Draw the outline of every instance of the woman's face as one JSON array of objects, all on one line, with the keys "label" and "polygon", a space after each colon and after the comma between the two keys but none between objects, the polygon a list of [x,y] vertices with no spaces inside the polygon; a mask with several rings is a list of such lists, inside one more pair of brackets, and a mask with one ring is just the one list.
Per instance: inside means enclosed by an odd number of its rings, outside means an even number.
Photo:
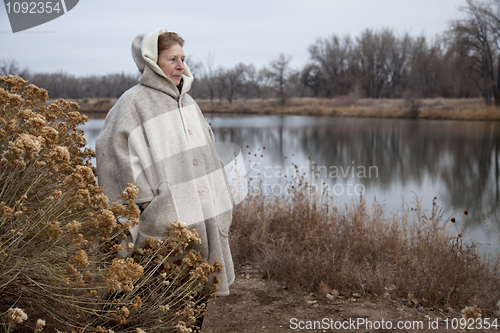
[{"label": "woman's face", "polygon": [[182,47],[178,44],[174,44],[169,48],[161,52],[159,56],[158,62],[158,66],[161,68],[165,75],[173,81],[175,85],[179,85],[181,81],[182,74],[184,67],[184,62],[185,56]]}]

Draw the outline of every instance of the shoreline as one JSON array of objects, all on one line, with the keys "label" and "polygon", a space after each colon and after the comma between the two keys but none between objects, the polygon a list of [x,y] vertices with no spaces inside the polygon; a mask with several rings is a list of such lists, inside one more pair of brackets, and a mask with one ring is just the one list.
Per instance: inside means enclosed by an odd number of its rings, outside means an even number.
[{"label": "shoreline", "polygon": [[[414,119],[487,121],[500,121],[500,107],[494,106],[487,106],[482,98],[460,99],[451,99],[441,98],[416,100],[402,99],[356,99],[349,95],[330,99],[305,97],[289,99],[286,105],[281,106],[278,99],[236,99],[230,104],[226,101],[214,101],[213,107],[209,99],[195,99],[204,115],[268,115],[279,116],[283,115],[294,116],[343,117],[384,118]],[[117,98],[82,98],[69,100],[80,104],[79,112],[86,115],[90,118],[105,118],[108,111],[116,102]]]},{"label": "shoreline", "polygon": [[[264,277],[251,265],[236,265],[236,278],[234,283],[230,288],[231,295],[210,300],[203,325],[202,331],[207,333],[236,332],[275,332],[279,333],[304,331],[311,332],[320,332],[333,331],[333,327],[294,329],[293,319],[301,320],[304,325],[309,321],[323,321],[326,317],[328,323],[334,322],[339,323],[346,321],[364,319],[372,323],[389,322],[394,325],[398,323],[404,323],[412,325],[414,329],[399,329],[393,326],[391,330],[409,332],[459,332],[445,323],[460,319],[462,315],[459,310],[429,308],[423,307],[410,299],[388,296],[363,295],[354,293],[355,296],[339,296],[329,298],[320,290],[311,292],[292,290],[282,283]],[[356,328],[344,326],[344,332],[381,332],[370,325],[356,325]],[[430,327],[431,320],[435,325]]]}]

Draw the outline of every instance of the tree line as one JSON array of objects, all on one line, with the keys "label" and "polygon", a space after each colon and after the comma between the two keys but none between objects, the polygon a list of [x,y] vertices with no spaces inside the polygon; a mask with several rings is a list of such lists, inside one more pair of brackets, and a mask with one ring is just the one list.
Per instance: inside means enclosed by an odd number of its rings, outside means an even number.
[{"label": "tree line", "polygon": [[[500,105],[500,0],[481,1],[465,0],[464,6],[460,8],[462,17],[451,21],[447,31],[431,39],[424,36],[413,37],[408,34],[399,35],[390,29],[375,30],[367,29],[356,37],[333,35],[319,38],[308,47],[309,61],[303,68],[295,69],[290,67],[291,56],[282,54],[271,60],[268,65],[258,69],[252,64],[239,63],[233,67],[214,67],[214,57],[210,54],[205,61],[190,61],[189,66],[196,79],[190,93],[196,98],[206,98],[213,102],[226,100],[230,103],[237,98],[266,98],[277,97],[283,105],[291,97],[331,97],[352,95],[356,98],[430,98],[438,97],[455,98],[482,97],[488,105]],[[124,91],[137,83],[138,75],[124,74],[95,75],[79,77],[66,73],[30,73],[28,69],[21,70],[13,60],[0,62],[0,74],[20,74],[31,82],[48,90],[51,97],[59,98],[106,97],[119,97]]]}]

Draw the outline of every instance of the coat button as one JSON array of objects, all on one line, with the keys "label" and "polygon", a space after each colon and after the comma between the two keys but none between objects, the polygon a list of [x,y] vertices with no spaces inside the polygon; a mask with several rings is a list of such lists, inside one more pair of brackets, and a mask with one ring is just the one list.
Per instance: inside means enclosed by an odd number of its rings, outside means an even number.
[{"label": "coat button", "polygon": [[191,135],[192,135],[192,133],[191,129],[188,129],[188,134]]},{"label": "coat button", "polygon": [[200,195],[202,195],[202,190],[200,189],[198,189],[198,195],[202,196]]},{"label": "coat button", "polygon": [[193,162],[194,165],[197,165],[199,161],[196,159],[194,159]]}]

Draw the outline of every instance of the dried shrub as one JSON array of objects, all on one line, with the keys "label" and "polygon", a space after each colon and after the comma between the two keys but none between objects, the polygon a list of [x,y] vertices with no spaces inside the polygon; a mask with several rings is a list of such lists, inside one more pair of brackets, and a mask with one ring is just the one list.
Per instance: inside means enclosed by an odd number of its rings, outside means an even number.
[{"label": "dried shrub", "polygon": [[277,194],[271,197],[265,197],[256,189],[251,189],[249,197],[235,210],[232,227],[231,249],[236,263],[244,264],[248,262],[260,268],[263,274],[288,286],[303,290],[316,291],[320,285],[326,284],[339,291],[345,297],[357,293],[389,298],[411,299],[414,305],[430,307],[460,309],[467,305],[477,305],[486,313],[493,313],[500,298],[500,257],[481,257],[478,246],[474,241],[465,241],[462,231],[456,235],[450,229],[451,221],[444,218],[443,210],[434,203],[432,211],[423,210],[420,200],[416,199],[411,209],[407,203],[403,203],[401,213],[387,215],[377,201],[369,208],[362,197],[343,208],[336,205],[333,199],[326,194],[320,194],[303,176],[297,175],[282,182],[280,188],[287,188],[292,191],[289,196]]},{"label": "dried shrub", "polygon": [[210,288],[204,287],[209,275],[220,270],[220,265],[210,265],[195,251],[186,252],[192,243],[199,241],[196,231],[187,230],[183,223],[174,223],[161,241],[148,240],[148,245],[132,258],[117,259],[117,251],[122,250],[119,243],[127,229],[138,221],[139,209],[133,201],[138,189],[129,184],[121,196],[121,204],[110,204],[95,180],[95,169],[91,164],[91,158],[95,156],[92,150],[85,148],[86,141],[79,126],[88,119],[77,111],[78,105],[61,99],[47,106],[48,93],[16,76],[0,77],[0,268],[0,329],[32,332],[41,330],[47,324],[47,329],[71,332],[137,332],[139,328],[146,332],[187,332],[197,318],[205,313],[203,302],[210,298],[217,287],[217,280]]}]

